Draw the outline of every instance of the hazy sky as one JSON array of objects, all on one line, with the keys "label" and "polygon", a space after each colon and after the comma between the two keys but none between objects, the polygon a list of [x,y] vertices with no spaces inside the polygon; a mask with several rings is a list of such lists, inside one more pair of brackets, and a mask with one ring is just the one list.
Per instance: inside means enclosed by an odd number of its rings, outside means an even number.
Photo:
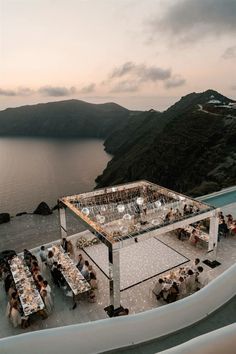
[{"label": "hazy sky", "polygon": [[113,101],[131,109],[148,109],[153,108],[162,110],[189,92],[197,92],[212,88],[236,100],[236,0],[0,0],[0,29],[1,33],[0,50],[1,63],[0,68],[0,109],[26,104],[76,98],[96,103]]}]

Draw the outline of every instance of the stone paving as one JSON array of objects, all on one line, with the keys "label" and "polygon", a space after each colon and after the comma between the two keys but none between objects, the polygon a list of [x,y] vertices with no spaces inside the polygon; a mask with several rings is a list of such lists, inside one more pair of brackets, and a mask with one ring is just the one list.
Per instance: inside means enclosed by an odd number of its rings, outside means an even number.
[{"label": "stone paving", "polygon": [[[42,320],[35,315],[32,317],[30,327],[26,329],[16,328],[12,327],[5,315],[7,302],[5,292],[0,282],[0,337],[5,337],[30,331],[38,330],[101,319],[106,318],[106,314],[103,309],[109,304],[109,283],[107,277],[94,265],[97,275],[99,288],[96,303],[89,303],[87,297],[83,295],[79,300],[78,306],[75,310],[71,310],[71,306],[72,302],[71,298],[66,296],[63,290],[52,285],[54,296],[54,311],[46,320]],[[58,218],[57,213],[52,214],[54,215],[43,217],[44,216],[28,215],[21,216],[12,219],[10,223],[0,225],[0,250],[12,248],[19,252],[26,247],[30,249],[60,238]],[[157,301],[152,292],[154,285],[159,277],[157,276],[133,287],[127,290],[121,292],[121,304],[125,307],[129,308],[130,313],[136,313],[164,305],[161,301]],[[217,260],[222,264],[213,270],[206,266],[205,270],[210,280],[214,278],[236,262],[236,235],[221,240],[218,247]],[[198,257],[202,260],[209,258],[205,248],[196,248],[187,241],[179,241],[174,234],[169,233],[158,236],[158,239],[174,249],[189,259],[192,260]],[[70,234],[78,233],[82,229],[77,221],[69,215],[68,222],[68,229]],[[236,203],[223,209],[224,214],[231,213],[236,218]],[[44,277],[52,284],[49,272],[46,269]],[[77,234],[71,238],[75,248],[76,239],[79,235]],[[92,237],[90,233],[87,231],[82,234]],[[75,258],[77,257],[79,250],[76,253]]]}]

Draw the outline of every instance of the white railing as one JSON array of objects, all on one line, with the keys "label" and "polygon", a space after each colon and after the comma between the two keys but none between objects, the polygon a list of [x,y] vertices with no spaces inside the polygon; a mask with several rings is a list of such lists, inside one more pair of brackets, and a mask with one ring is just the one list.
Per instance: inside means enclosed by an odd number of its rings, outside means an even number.
[{"label": "white railing", "polygon": [[236,350],[236,323],[227,326],[195,338],[187,342],[177,346],[173,348],[168,349],[158,353],[161,354],[185,354],[189,353],[194,354],[211,354],[209,353],[220,354],[224,353],[227,354],[235,354]]},{"label": "white railing", "polygon": [[211,282],[203,289],[190,296],[171,304],[160,307],[138,314],[74,325],[38,331],[6,338],[0,339],[0,352],[7,354],[15,354],[22,353],[26,354],[41,353],[53,354],[62,353],[70,354],[81,353],[85,354],[100,353],[109,350],[123,347],[147,341],[164,336],[188,326],[202,319],[220,307],[236,294],[236,263],[227,270]]}]

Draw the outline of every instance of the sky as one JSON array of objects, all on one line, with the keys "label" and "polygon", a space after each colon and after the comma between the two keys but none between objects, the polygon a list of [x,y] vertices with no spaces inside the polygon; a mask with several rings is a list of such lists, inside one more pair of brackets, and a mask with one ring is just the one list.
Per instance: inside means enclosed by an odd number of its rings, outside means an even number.
[{"label": "sky", "polygon": [[0,0],[0,109],[44,102],[72,99],[79,99],[94,103],[115,102],[130,109],[147,110],[151,109],[164,110],[183,96],[191,92],[201,92],[209,88],[214,89],[231,98],[236,99],[236,0],[20,0]]}]

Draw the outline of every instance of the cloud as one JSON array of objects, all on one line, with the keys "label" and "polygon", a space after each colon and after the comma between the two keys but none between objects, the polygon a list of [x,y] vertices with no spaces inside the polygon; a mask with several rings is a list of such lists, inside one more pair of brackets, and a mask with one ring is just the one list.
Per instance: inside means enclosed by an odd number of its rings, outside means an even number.
[{"label": "cloud", "polygon": [[83,87],[80,91],[80,93],[86,94],[94,92],[96,85],[95,83],[92,83],[88,85]]},{"label": "cloud", "polygon": [[[171,77],[171,69],[165,69],[155,66],[148,66],[144,64],[136,64],[133,62],[129,61],[113,69],[112,73],[109,76],[110,80],[111,80],[125,76],[133,80],[129,80],[129,81],[133,81],[134,80],[142,82],[151,81],[162,81],[167,79]],[[124,81],[122,82],[126,82],[128,81]]]},{"label": "cloud", "polygon": [[9,90],[0,88],[0,95],[3,96],[16,96],[17,94],[17,92],[13,90]]},{"label": "cloud", "polygon": [[133,81],[124,80],[124,81],[119,82],[113,86],[113,88],[109,91],[114,93],[121,92],[134,92],[138,91],[139,87],[138,83]]},{"label": "cloud", "polygon": [[75,87],[65,88],[67,87],[48,86],[44,86],[40,88],[39,87],[38,93],[39,93],[45,96],[52,96],[57,97],[64,96],[68,96],[75,93],[76,91]]},{"label": "cloud", "polygon": [[162,18],[158,17],[157,16],[149,20],[149,24],[151,31],[153,37],[160,32],[171,35],[171,37],[181,41],[196,41],[208,36],[212,36],[216,37],[220,35],[236,34],[236,0],[181,0],[176,2],[168,8]]},{"label": "cloud", "polygon": [[183,86],[186,82],[186,80],[180,76],[178,75],[176,75],[169,79],[165,82],[165,88],[169,89],[171,88],[175,88],[181,86]]},{"label": "cloud", "polygon": [[225,51],[222,56],[225,59],[232,59],[236,58],[236,46],[231,46],[233,47],[228,47]]},{"label": "cloud", "polygon": [[136,66],[133,62],[129,61],[127,62],[126,62],[120,66],[113,69],[112,73],[110,74],[110,78],[114,78],[121,77],[134,70]]},{"label": "cloud", "polygon": [[171,77],[171,70],[169,69],[163,69],[155,66],[147,67],[144,65],[139,67],[138,73],[141,79],[141,81],[158,81],[158,80],[162,81],[167,79]]},{"label": "cloud", "polygon": [[0,88],[0,95],[3,96],[9,96],[7,97],[16,96],[27,96],[31,95],[34,91],[32,89],[25,87],[20,87],[14,90],[10,89],[4,89]]}]

